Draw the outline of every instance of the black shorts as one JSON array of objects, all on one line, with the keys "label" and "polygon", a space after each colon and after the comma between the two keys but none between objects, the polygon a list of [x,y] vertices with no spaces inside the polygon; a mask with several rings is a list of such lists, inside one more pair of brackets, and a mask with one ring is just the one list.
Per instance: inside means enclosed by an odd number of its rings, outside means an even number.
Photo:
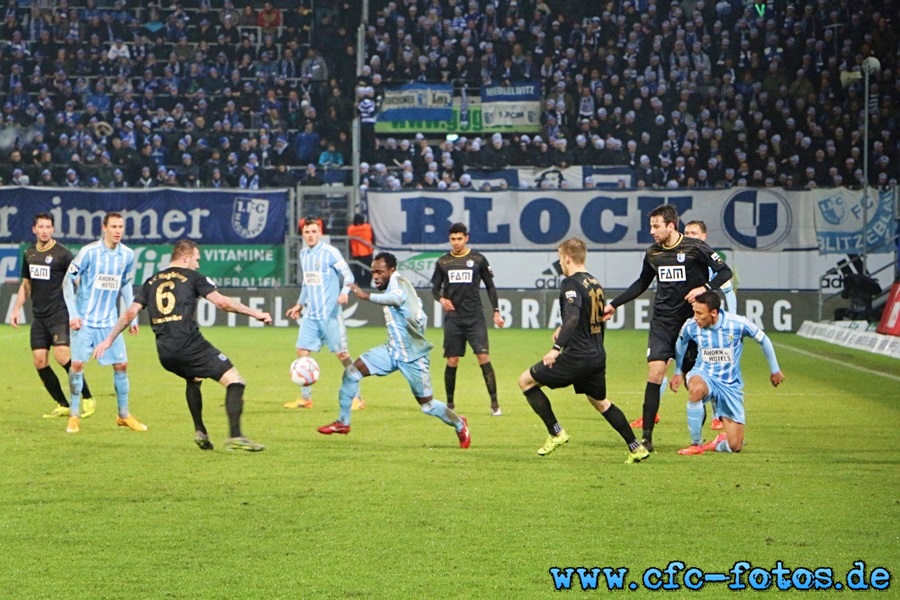
[{"label": "black shorts", "polygon": [[489,347],[487,330],[484,318],[480,317],[462,319],[454,318],[444,320],[444,337],[443,341],[444,357],[454,357],[465,356],[467,341],[476,355],[489,353]]},{"label": "black shorts", "polygon": [[541,362],[535,363],[530,369],[530,373],[533,379],[544,386],[554,389],[565,387],[572,385],[576,393],[586,394],[592,398],[599,400],[606,399],[605,358],[593,358],[571,357],[562,352],[552,367],[547,367]]},{"label": "black shorts", "polygon": [[647,361],[667,361],[675,356],[675,346],[682,324],[675,325],[652,319],[648,336]]},{"label": "black shorts", "polygon": [[[656,320],[651,320],[648,338],[647,361],[667,361],[675,358],[675,348],[679,333],[683,324],[675,326],[669,323],[662,323]],[[682,366],[682,372],[688,373],[696,361],[698,351],[696,343],[692,339],[688,344]]]},{"label": "black shorts", "polygon": [[185,379],[206,378],[218,381],[228,371],[234,367],[233,363],[222,353],[208,342],[204,340],[188,347],[177,354],[173,354],[160,350],[159,359],[162,366],[168,371]]},{"label": "black shorts", "polygon": [[60,316],[55,316],[47,318],[35,318],[31,325],[30,336],[31,350],[44,349],[48,349],[54,346],[70,346],[70,334],[68,318],[68,314],[65,313]]}]

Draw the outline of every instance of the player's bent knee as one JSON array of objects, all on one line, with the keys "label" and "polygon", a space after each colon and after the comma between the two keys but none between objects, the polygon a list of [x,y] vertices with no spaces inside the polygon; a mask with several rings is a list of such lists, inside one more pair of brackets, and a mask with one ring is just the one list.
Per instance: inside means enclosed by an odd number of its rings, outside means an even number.
[{"label": "player's bent knee", "polygon": [[519,377],[517,381],[521,391],[525,392],[536,385],[536,383],[531,375],[530,370],[525,370]]},{"label": "player's bent knee", "polygon": [[365,377],[355,365],[351,364],[350,366],[346,367],[343,373],[342,380],[345,381],[359,381]]}]

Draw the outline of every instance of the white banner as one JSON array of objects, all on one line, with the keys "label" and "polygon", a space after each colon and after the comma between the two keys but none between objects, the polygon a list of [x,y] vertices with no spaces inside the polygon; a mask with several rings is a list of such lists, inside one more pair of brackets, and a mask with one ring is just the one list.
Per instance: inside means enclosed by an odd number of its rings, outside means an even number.
[{"label": "white banner", "polygon": [[587,241],[591,250],[644,250],[653,243],[649,230],[649,212],[665,202],[677,208],[683,224],[691,220],[703,220],[708,228],[708,243],[715,248],[777,252],[818,250],[814,216],[815,203],[829,191],[791,192],[773,188],[757,189],[741,188],[715,191],[683,190],[648,191],[570,190],[527,190],[498,193],[466,191],[439,193],[420,191],[390,193],[372,190],[368,192],[369,214],[380,248],[388,250],[433,250],[446,247],[449,226],[456,221],[466,223],[470,231],[470,243],[482,251],[556,252],[557,244],[570,237],[579,237]]}]

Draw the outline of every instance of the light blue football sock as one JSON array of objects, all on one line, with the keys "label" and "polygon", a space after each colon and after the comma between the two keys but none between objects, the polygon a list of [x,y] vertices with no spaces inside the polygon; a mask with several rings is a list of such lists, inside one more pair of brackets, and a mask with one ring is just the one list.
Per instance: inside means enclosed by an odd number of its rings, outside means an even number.
[{"label": "light blue football sock", "polygon": [[301,398],[305,400],[307,400],[311,399],[311,386],[305,385],[301,387]]},{"label": "light blue football sock", "polygon": [[129,415],[128,397],[130,388],[130,384],[126,371],[114,371],[114,385],[116,392],[118,412],[119,417],[124,418]]},{"label": "light blue football sock", "polygon": [[356,367],[352,365],[344,370],[341,387],[339,393],[339,416],[338,420],[345,425],[349,425],[351,418],[351,410],[353,398],[357,396],[359,392],[359,382],[363,377]]},{"label": "light blue football sock", "polygon": [[718,443],[715,448],[715,451],[718,452],[732,453],[733,452],[728,443],[727,439],[724,439]]},{"label": "light blue football sock", "polygon": [[669,378],[665,377],[664,378],[661,383],[660,390],[660,397],[661,399],[667,387],[668,379]]},{"label": "light blue football sock", "polygon": [[687,422],[692,444],[699,445],[702,440],[702,427],[705,415],[705,409],[702,402],[695,402],[687,401]]},{"label": "light blue football sock", "polygon": [[452,426],[457,430],[461,430],[463,425],[461,419],[458,418],[455,420],[451,418],[451,414],[455,416],[455,415],[447,406],[444,402],[437,400],[432,400],[420,406],[422,412],[428,415],[433,416],[441,420],[448,425]]},{"label": "light blue football sock", "polygon": [[83,386],[83,372],[76,372],[70,369],[69,374],[70,398],[70,416],[80,416],[80,404]]}]

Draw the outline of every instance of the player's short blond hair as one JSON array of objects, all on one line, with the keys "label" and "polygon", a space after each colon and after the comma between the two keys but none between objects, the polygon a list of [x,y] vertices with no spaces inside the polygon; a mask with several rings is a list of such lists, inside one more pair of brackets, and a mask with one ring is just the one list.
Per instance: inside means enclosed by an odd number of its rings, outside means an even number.
[{"label": "player's short blond hair", "polygon": [[198,248],[198,245],[193,240],[183,239],[175,243],[172,254],[172,260],[173,262],[185,255],[189,256],[193,254],[194,249]]},{"label": "player's short blond hair", "polygon": [[558,248],[562,254],[571,258],[574,263],[579,264],[585,264],[587,253],[586,243],[582,240],[578,238],[570,238],[558,244]]}]

